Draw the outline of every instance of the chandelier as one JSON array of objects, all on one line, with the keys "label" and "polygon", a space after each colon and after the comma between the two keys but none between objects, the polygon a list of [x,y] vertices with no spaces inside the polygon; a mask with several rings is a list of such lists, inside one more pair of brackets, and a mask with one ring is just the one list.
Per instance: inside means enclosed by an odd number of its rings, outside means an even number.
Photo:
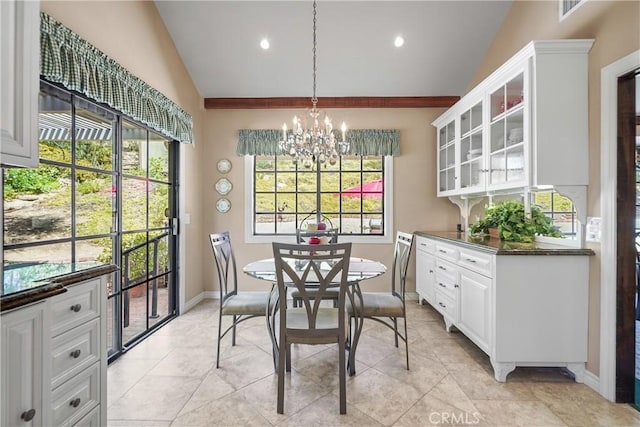
[{"label": "chandelier", "polygon": [[342,123],[339,140],[335,135],[331,119],[323,112],[317,109],[316,84],[316,33],[317,11],[316,0],[313,4],[313,85],[312,108],[300,117],[294,116],[292,129],[288,132],[286,122],[282,128],[282,139],[279,143],[280,151],[291,156],[294,163],[301,164],[307,168],[312,168],[316,163],[323,164],[327,162],[331,165],[336,164],[338,157],[347,153],[350,144],[345,141],[346,123]]}]

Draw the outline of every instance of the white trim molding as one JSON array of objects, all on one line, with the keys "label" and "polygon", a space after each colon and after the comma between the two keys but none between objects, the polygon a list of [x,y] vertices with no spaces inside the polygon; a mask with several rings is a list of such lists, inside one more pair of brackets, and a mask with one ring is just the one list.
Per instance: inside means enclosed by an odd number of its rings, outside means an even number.
[{"label": "white trim molding", "polygon": [[616,349],[616,242],[617,230],[616,226],[617,210],[616,204],[617,188],[617,85],[619,77],[640,67],[640,49],[601,69],[601,187],[600,191],[602,215],[601,246],[601,268],[600,283],[601,293],[600,300],[601,308],[600,331],[600,354],[599,393],[608,400],[615,401]]}]

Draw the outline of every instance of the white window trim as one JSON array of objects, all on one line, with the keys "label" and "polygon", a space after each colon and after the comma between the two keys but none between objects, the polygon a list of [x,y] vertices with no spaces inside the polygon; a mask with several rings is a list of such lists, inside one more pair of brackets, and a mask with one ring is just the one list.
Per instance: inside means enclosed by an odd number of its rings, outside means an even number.
[{"label": "white window trim", "polygon": [[[391,156],[385,156],[384,159],[385,176],[384,181],[384,236],[359,236],[340,235],[340,242],[346,242],[372,244],[386,244],[393,243],[395,238],[393,230],[393,201],[391,188],[393,188],[393,160]],[[255,156],[247,155],[244,158],[244,195],[245,199],[244,204],[245,208],[245,243],[256,243],[287,242],[290,243],[295,240],[295,236],[280,236],[276,235],[258,236],[254,236],[253,219],[254,208],[253,185],[253,172]]]},{"label": "white window trim", "polygon": [[568,11],[565,13],[563,13],[563,6],[564,0],[558,0],[559,20],[560,23],[572,14],[585,3],[588,1],[586,0],[582,0],[573,7]]}]

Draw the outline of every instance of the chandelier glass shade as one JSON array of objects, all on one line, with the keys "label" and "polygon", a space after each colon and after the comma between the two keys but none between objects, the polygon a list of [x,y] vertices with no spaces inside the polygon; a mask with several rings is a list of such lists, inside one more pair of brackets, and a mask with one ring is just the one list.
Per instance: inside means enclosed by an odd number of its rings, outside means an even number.
[{"label": "chandelier glass shade", "polygon": [[300,164],[306,168],[311,168],[317,163],[323,164],[328,163],[332,165],[336,164],[339,156],[346,154],[349,149],[349,143],[345,142],[346,124],[342,122],[341,131],[336,137],[331,120],[324,112],[317,109],[316,84],[316,52],[317,40],[316,33],[317,11],[316,0],[313,4],[313,85],[312,108],[300,117],[294,116],[292,129],[288,130],[286,123],[282,127],[282,139],[279,143],[279,147],[282,153],[290,155],[296,164]]}]

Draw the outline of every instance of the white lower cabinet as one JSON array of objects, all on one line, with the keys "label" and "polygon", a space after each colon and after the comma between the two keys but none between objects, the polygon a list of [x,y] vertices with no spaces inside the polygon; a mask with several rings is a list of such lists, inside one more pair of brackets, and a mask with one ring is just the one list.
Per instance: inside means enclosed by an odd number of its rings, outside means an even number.
[{"label": "white lower cabinet", "polygon": [[2,426],[65,426],[80,425],[95,426],[106,425],[106,377],[107,355],[106,342],[105,277],[84,281],[67,287],[67,292],[49,298],[31,306],[16,309],[2,314]]},{"label": "white lower cabinet", "polygon": [[435,303],[434,283],[435,277],[435,257],[433,253],[435,249],[432,241],[417,236],[416,241],[416,289],[420,305],[424,299],[432,305]]},{"label": "white lower cabinet", "polygon": [[[418,285],[431,266],[435,265],[434,298],[426,300],[443,315],[447,332],[454,327],[463,333],[490,357],[496,381],[505,382],[508,374],[518,366],[548,366],[565,367],[575,375],[576,382],[583,382],[587,352],[589,257],[569,250],[545,251],[541,254],[498,254],[486,249],[475,249],[470,245],[427,238],[419,235],[416,268],[417,289],[421,298],[425,296]],[[434,246],[433,260],[420,253],[421,242],[427,247]]]},{"label": "white lower cabinet", "polygon": [[2,344],[1,349],[1,375],[2,387],[0,421],[2,426],[36,426],[49,425],[47,416],[48,412],[44,402],[45,392],[48,388],[47,380],[43,371],[45,355],[47,351],[48,341],[44,329],[47,312],[45,303],[40,303],[1,315]]}]

